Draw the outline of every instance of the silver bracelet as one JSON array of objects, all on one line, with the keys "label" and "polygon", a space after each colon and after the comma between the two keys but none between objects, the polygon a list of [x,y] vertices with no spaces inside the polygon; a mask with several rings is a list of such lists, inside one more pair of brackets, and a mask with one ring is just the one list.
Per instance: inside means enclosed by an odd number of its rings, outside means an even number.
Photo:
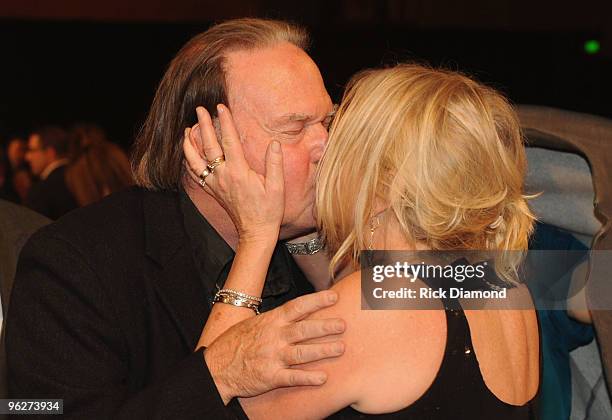
[{"label": "silver bracelet", "polygon": [[293,255],[312,255],[322,250],[324,246],[323,243],[319,237],[316,237],[306,242],[294,243],[285,243],[289,253]]},{"label": "silver bracelet", "polygon": [[232,289],[222,289],[217,292],[219,294],[223,293],[227,293],[235,295],[251,300],[255,301],[259,303],[262,303],[262,299],[259,297],[251,295],[245,294],[247,293],[242,292]]},{"label": "silver bracelet", "polygon": [[213,305],[217,303],[221,303],[228,304],[238,307],[245,307],[250,309],[254,311],[256,315],[260,315],[259,308],[262,301],[260,298],[230,289],[223,289],[218,291],[215,295],[213,299]]}]

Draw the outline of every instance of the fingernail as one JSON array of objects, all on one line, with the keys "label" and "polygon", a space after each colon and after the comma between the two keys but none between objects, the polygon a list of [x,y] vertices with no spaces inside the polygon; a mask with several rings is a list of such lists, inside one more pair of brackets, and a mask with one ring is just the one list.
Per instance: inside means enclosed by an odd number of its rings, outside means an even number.
[{"label": "fingernail", "polygon": [[222,113],[224,112],[224,108],[222,104],[217,104],[217,109],[218,113]]},{"label": "fingernail", "polygon": [[271,146],[271,150],[276,153],[280,152],[281,149],[280,144],[278,141],[272,141]]},{"label": "fingernail", "polygon": [[337,293],[333,292],[328,295],[328,300],[330,303],[334,303],[336,302],[338,298]]},{"label": "fingernail", "polygon": [[334,327],[337,332],[343,332],[345,328],[345,326],[344,322],[340,321],[339,321],[335,323]]},{"label": "fingernail", "polygon": [[325,374],[320,374],[316,379],[316,383],[318,384],[322,384],[325,383],[327,378]]},{"label": "fingernail", "polygon": [[342,342],[338,342],[333,345],[333,350],[335,354],[342,354],[344,351],[344,345]]}]

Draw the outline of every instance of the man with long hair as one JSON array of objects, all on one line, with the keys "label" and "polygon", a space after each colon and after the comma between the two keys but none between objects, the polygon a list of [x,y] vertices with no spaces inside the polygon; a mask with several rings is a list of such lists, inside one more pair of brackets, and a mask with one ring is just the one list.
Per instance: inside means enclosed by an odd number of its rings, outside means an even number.
[{"label": "man with long hair", "polygon": [[[213,303],[231,268],[235,249],[240,245],[232,216],[184,173],[182,146],[184,129],[197,123],[196,106],[205,106],[215,116],[217,103],[227,104],[234,113],[249,162],[261,174],[269,170],[284,170],[287,183],[281,239],[292,238],[313,230],[312,204],[314,171],[325,144],[332,105],[316,65],[305,52],[307,37],[303,29],[284,22],[255,19],[241,19],[218,24],[189,41],[172,61],[159,86],[146,121],[136,141],[132,165],[138,187],[114,195],[84,209],[80,209],[33,236],[24,249],[17,275],[6,329],[10,397],[17,398],[64,398],[64,414],[76,418],[221,418],[234,416],[230,402],[283,386],[322,384],[326,379],[324,373],[292,368],[298,363],[341,355],[334,341],[303,346],[302,341],[343,331],[342,320],[301,321],[309,312],[334,304],[336,293],[329,291],[298,297],[313,290],[282,243],[275,248],[259,310],[265,313],[226,331],[206,348],[195,349]],[[284,168],[269,159],[269,144],[279,141],[284,149]]]}]

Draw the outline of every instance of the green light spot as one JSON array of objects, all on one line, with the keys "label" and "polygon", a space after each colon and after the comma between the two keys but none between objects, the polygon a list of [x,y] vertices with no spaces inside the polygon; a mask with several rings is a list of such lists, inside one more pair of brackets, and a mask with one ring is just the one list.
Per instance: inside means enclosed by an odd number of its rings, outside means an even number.
[{"label": "green light spot", "polygon": [[600,50],[600,45],[599,41],[595,40],[587,40],[584,44],[584,49],[587,54],[597,54]]}]

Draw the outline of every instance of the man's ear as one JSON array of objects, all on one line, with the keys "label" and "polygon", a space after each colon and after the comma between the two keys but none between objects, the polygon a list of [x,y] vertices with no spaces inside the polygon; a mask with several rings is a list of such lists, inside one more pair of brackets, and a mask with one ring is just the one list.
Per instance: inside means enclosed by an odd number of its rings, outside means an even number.
[{"label": "man's ear", "polygon": [[201,135],[201,131],[198,122],[191,128],[189,135],[189,140],[195,149],[203,159],[205,159],[203,139]]}]

